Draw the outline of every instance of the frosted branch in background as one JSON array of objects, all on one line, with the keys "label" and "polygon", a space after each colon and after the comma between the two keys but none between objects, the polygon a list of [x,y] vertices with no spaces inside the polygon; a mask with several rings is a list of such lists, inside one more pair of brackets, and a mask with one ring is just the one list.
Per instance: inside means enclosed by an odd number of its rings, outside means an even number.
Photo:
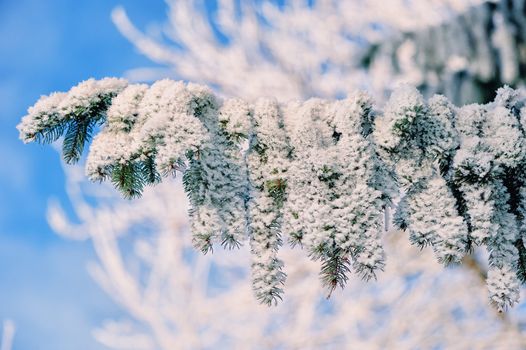
[{"label": "frosted branch in background", "polygon": [[[145,34],[135,27],[122,7],[115,8],[112,15],[113,20],[121,32],[145,55],[153,61],[169,68],[175,77],[209,85],[227,96],[239,96],[241,90],[244,97],[255,98],[264,93],[284,101],[295,98],[340,96],[355,88],[366,88],[378,98],[391,86],[378,76],[388,67],[382,65],[374,75],[379,77],[373,81],[370,74],[361,66],[370,54],[370,50],[385,41],[389,42],[395,32],[419,31],[424,27],[439,24],[450,20],[470,7],[480,4],[482,0],[440,1],[339,1],[323,0],[310,3],[306,1],[285,1],[283,7],[270,2],[218,0],[217,11],[208,16],[202,1],[184,1],[168,0],[169,19],[167,24],[162,26],[162,34],[158,37]],[[167,70],[145,69],[130,70],[129,77],[133,80],[155,80],[166,76]]]},{"label": "frosted branch in background", "polygon": [[506,1],[485,1],[478,5],[468,8],[448,20],[421,30],[395,32],[390,38],[370,47],[364,67],[370,74],[376,88],[389,87],[401,81],[417,86],[425,95],[430,96],[435,93],[443,93],[456,104],[488,102],[494,98],[494,90],[505,84],[515,87],[522,87],[525,83],[523,72],[526,68],[526,57],[523,53],[526,48],[526,2],[522,0]]},{"label": "frosted branch in background", "polygon": [[520,72],[526,69],[526,60],[521,53],[526,46],[526,17],[524,0],[508,1],[348,1],[285,1],[283,7],[264,1],[239,2],[227,0],[217,2],[217,10],[208,15],[201,1],[184,1],[168,0],[169,18],[156,35],[145,34],[135,27],[123,8],[115,8],[112,17],[119,30],[145,55],[165,68],[140,68],[128,72],[129,79],[152,81],[168,75],[213,86],[219,92],[228,96],[239,96],[241,90],[244,97],[254,98],[264,93],[286,101],[292,98],[325,97],[340,96],[355,88],[365,89],[380,100],[399,83],[409,83],[416,86],[427,96],[440,92],[456,103],[489,102],[494,96],[492,92],[502,85],[521,86],[525,83]]},{"label": "frosted branch in background", "polygon": [[9,320],[4,320],[3,325],[2,332],[2,336],[0,339],[0,350],[11,350],[16,329],[13,321],[8,319]]}]

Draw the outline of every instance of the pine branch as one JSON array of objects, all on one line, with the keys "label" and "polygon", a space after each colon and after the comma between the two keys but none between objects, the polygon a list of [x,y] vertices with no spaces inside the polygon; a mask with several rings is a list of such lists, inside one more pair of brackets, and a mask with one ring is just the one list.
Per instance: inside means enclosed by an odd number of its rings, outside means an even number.
[{"label": "pine branch", "polygon": [[66,123],[58,123],[42,130],[32,135],[28,135],[28,139],[31,139],[39,143],[44,144],[49,144],[54,142],[58,140],[64,133],[67,127]]},{"label": "pine branch", "polygon": [[236,239],[236,237],[232,234],[225,232],[221,235],[221,245],[222,247],[230,250],[234,249],[238,249],[241,247],[242,243]]},{"label": "pine branch", "polygon": [[516,247],[519,253],[519,255],[517,265],[517,275],[519,279],[522,284],[526,284],[526,249],[524,245],[524,240],[522,239],[518,239],[515,243],[515,247]]},{"label": "pine branch", "polygon": [[124,164],[120,164],[113,168],[112,172],[111,177],[112,182],[117,189],[123,194],[125,198],[131,199],[139,197],[142,193],[145,182],[141,175],[141,171],[140,167],[137,163],[133,162],[127,162]]},{"label": "pine branch", "polygon": [[155,158],[152,156],[147,156],[145,160],[144,160],[139,163],[139,167],[141,175],[144,180],[145,184],[153,185],[161,182],[161,176],[158,172],[155,165]]},{"label": "pine branch", "polygon": [[366,246],[355,249],[350,253],[353,258],[353,262],[352,265],[355,272],[359,275],[362,280],[367,281],[372,279],[376,280],[377,276],[376,275],[377,271],[383,271],[385,265],[383,248],[379,242],[370,241]]},{"label": "pine branch", "polygon": [[205,197],[204,199],[203,187],[207,187],[204,181],[204,172],[200,163],[199,159],[195,158],[192,153],[189,158],[189,165],[183,175],[183,186],[192,206],[197,207],[203,204]]},{"label": "pine branch", "polygon": [[282,270],[283,262],[275,257],[265,258],[261,261],[257,256],[252,264],[252,271],[257,271],[257,275],[253,279],[253,287],[256,298],[259,302],[268,306],[277,305],[279,301],[283,300],[282,297],[283,291],[282,287],[284,283],[286,275]]},{"label": "pine branch", "polygon": [[[159,183],[162,177],[183,171],[183,184],[191,205],[192,232],[195,247],[207,254],[216,242],[228,249],[238,248],[246,237],[250,237],[254,289],[259,300],[268,304],[276,303],[281,297],[285,275],[277,255],[285,236],[293,246],[305,246],[311,258],[322,262],[320,276],[330,295],[337,286],[344,287],[352,268],[365,279],[374,278],[376,271],[383,269],[384,255],[379,228],[383,209],[401,190],[405,193],[398,205],[394,220],[395,225],[410,232],[410,239],[419,246],[431,246],[439,261],[445,264],[457,262],[476,244],[486,245],[490,254],[491,278],[488,283],[493,300],[501,310],[517,301],[519,280],[526,283],[526,251],[521,230],[525,227],[526,137],[518,109],[526,104],[526,97],[508,88],[498,90],[494,104],[456,108],[443,97],[434,97],[427,102],[416,89],[405,87],[394,92],[382,113],[375,114],[372,103],[363,93],[341,101],[312,100],[292,105],[290,111],[275,101],[263,99],[253,106],[240,100],[219,101],[207,88],[163,79],[150,87],[133,85],[118,79],[83,82],[69,91],[42,97],[28,112],[18,127],[22,140],[51,143],[65,133],[62,149],[66,163],[77,163],[96,129],[108,119],[101,134],[94,139],[87,162],[88,175],[95,180],[110,179],[126,198],[139,198],[145,185]],[[248,136],[248,149],[240,143]]]},{"label": "pine branch", "polygon": [[295,231],[293,232],[289,232],[289,238],[288,240],[291,247],[294,248],[297,246],[302,247],[303,232],[299,231]]},{"label": "pine branch", "polygon": [[95,123],[87,117],[82,119],[74,119],[68,122],[68,124],[62,147],[63,158],[67,164],[73,164],[79,161],[82,154],[85,144],[91,140],[93,128]]},{"label": "pine branch", "polygon": [[198,249],[201,253],[205,254],[205,255],[210,252],[213,253],[213,249],[212,234],[206,233],[193,233],[192,241],[194,248]]},{"label": "pine branch", "polygon": [[351,271],[350,266],[350,262],[347,254],[346,254],[337,247],[326,256],[322,258],[322,265],[320,273],[320,277],[323,284],[328,289],[327,300],[331,297],[332,293],[338,286],[343,289],[348,281],[348,275]]},{"label": "pine branch", "polygon": [[283,204],[286,199],[286,190],[287,184],[286,179],[279,178],[271,180],[265,182],[265,189],[273,200],[277,208],[282,208]]}]

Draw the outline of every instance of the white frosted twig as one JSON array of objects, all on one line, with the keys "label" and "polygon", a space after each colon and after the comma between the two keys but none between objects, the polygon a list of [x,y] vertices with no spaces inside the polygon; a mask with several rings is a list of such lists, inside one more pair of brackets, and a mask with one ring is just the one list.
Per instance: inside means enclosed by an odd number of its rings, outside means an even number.
[{"label": "white frosted twig", "polygon": [[0,350],[11,350],[16,329],[15,324],[12,320],[6,319],[8,320],[4,320],[3,324],[3,328],[0,346]]}]

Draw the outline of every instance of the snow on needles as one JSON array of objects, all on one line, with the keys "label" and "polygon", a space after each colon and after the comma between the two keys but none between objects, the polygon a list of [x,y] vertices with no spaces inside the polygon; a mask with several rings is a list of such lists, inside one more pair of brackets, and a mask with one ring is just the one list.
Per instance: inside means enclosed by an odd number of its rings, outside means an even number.
[{"label": "snow on needles", "polygon": [[352,271],[366,279],[374,278],[385,264],[382,236],[385,210],[397,202],[394,224],[408,232],[410,241],[417,246],[431,246],[438,261],[444,264],[460,263],[475,245],[487,246],[489,254],[488,288],[491,302],[501,311],[517,302],[520,283],[526,280],[525,216],[526,208],[525,96],[521,92],[505,87],[498,90],[496,100],[490,104],[455,107],[444,96],[435,96],[426,101],[416,89],[406,86],[396,88],[382,113],[367,94],[357,92],[337,101],[317,99],[281,104],[272,99],[259,99],[254,104],[238,99],[220,99],[207,87],[168,80],[158,81],[152,85],[128,84],[123,79],[110,79],[84,81],[66,93],[55,93],[40,99],[18,126],[23,141],[53,142],[64,133],[64,157],[70,161],[77,161],[96,124],[103,128],[92,142],[86,163],[86,175],[93,180],[110,180],[127,198],[140,196],[145,185],[156,184],[165,176],[182,172],[184,186],[190,201],[190,215],[194,246],[206,253],[217,244],[233,250],[248,241],[252,254],[252,278],[255,295],[262,303],[273,304],[282,298],[285,275],[278,250],[286,242],[303,247],[312,259],[322,261],[321,278],[331,293],[335,287],[344,285]]}]

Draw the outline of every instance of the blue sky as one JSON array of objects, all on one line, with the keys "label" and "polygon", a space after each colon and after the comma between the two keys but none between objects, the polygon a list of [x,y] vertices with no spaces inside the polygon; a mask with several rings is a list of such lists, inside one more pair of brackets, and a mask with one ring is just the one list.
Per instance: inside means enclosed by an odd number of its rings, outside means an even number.
[{"label": "blue sky", "polygon": [[121,76],[128,68],[153,65],[137,52],[117,31],[110,20],[110,10],[121,3],[135,23],[144,28],[151,23],[160,23],[166,16],[166,6],[163,1],[111,0],[78,1],[64,0],[0,0],[0,320],[10,318],[16,323],[17,329],[14,345],[14,350],[104,349],[92,339],[91,330],[105,318],[118,316],[120,311],[92,280],[86,272],[86,263],[94,257],[90,244],[64,240],[53,233],[48,226],[45,217],[48,200],[54,198],[65,200],[64,179],[58,154],[51,148],[34,144],[26,145],[19,141],[16,126],[28,107],[42,95],[57,90],[67,90],[80,81],[90,77]]}]

